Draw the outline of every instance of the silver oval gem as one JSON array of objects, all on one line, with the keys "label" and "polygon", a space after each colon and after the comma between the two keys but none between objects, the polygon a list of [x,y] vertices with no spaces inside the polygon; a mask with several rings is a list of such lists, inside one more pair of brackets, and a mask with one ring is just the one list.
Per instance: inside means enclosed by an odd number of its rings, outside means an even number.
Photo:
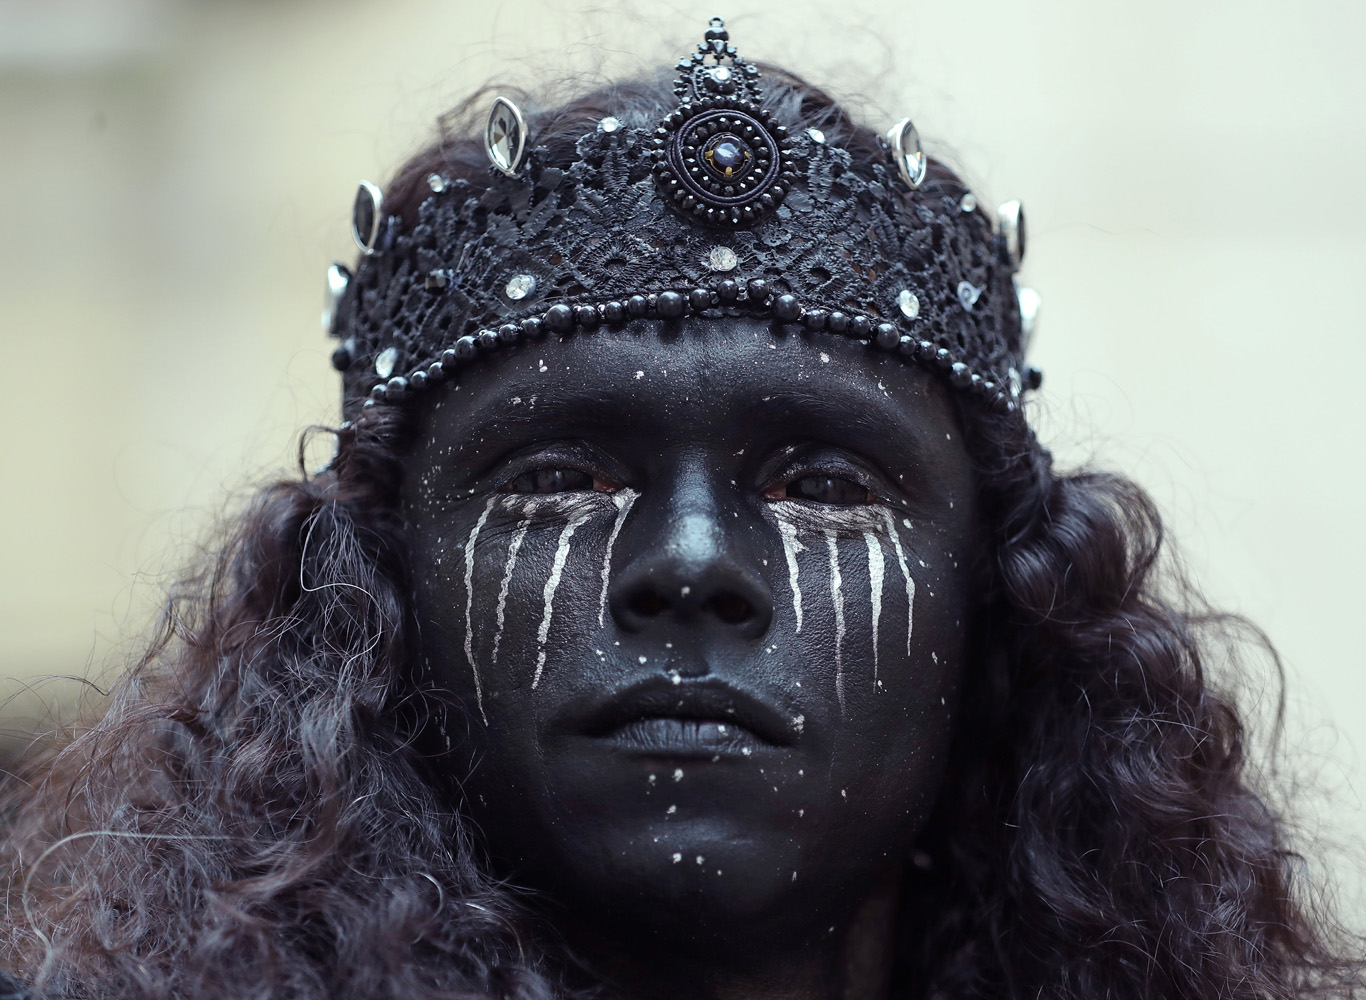
[{"label": "silver oval gem", "polygon": [[375,361],[375,372],[381,378],[387,379],[393,374],[398,358],[398,351],[396,347],[390,346],[379,353]]},{"label": "silver oval gem", "polygon": [[918,318],[920,311],[920,306],[918,298],[910,289],[902,289],[898,295],[897,301],[899,309],[906,318],[911,319]]},{"label": "silver oval gem", "polygon": [[536,283],[534,276],[527,274],[515,274],[507,283],[504,290],[508,299],[518,301],[527,297],[535,291]]},{"label": "silver oval gem", "polygon": [[738,264],[738,257],[730,247],[724,246],[715,246],[710,251],[708,257],[708,265],[712,271],[728,272],[734,269]]},{"label": "silver oval gem", "polygon": [[971,213],[977,210],[978,204],[976,196],[971,192],[967,192],[962,197],[959,204],[960,211],[964,213]]},{"label": "silver oval gem", "polygon": [[443,192],[447,189],[448,183],[445,177],[438,173],[430,173],[426,179],[427,183],[431,191],[438,194]]},{"label": "silver oval gem", "polygon": [[361,253],[366,256],[376,254],[383,215],[382,211],[383,195],[379,187],[367,180],[362,180],[359,185],[353,206],[352,229],[353,239]]},{"label": "silver oval gem", "polygon": [[335,311],[348,286],[352,276],[350,271],[345,265],[334,261],[327,270],[325,299],[322,320],[323,329],[327,332],[331,332]]},{"label": "silver oval gem", "polygon": [[1018,270],[1023,260],[1026,247],[1026,233],[1023,209],[1019,201],[1013,200],[1001,204],[997,209],[998,230],[1005,244],[1006,253],[1013,268]]},{"label": "silver oval gem", "polygon": [[494,102],[485,130],[485,149],[493,166],[501,172],[509,176],[515,176],[523,158],[526,144],[526,126],[521,110],[512,101],[500,96]]},{"label": "silver oval gem", "polygon": [[917,129],[909,118],[903,118],[889,129],[885,136],[891,147],[894,162],[902,178],[912,189],[918,188],[925,178],[928,168],[928,160],[924,152]]},{"label": "silver oval gem", "polygon": [[620,120],[613,116],[608,116],[600,120],[599,125],[600,130],[606,133],[613,133],[621,128],[621,124]]},{"label": "silver oval gem", "polygon": [[1031,288],[1023,287],[1017,289],[1017,297],[1019,302],[1021,319],[1021,351],[1027,350],[1035,331],[1038,313],[1041,305],[1041,297],[1038,292]]},{"label": "silver oval gem", "polygon": [[976,302],[982,293],[982,289],[975,286],[967,280],[961,280],[957,287],[957,296],[960,303],[965,310],[971,311]]},{"label": "silver oval gem", "polygon": [[808,137],[815,143],[823,144],[826,140],[824,132],[817,128],[812,127],[805,130]]}]

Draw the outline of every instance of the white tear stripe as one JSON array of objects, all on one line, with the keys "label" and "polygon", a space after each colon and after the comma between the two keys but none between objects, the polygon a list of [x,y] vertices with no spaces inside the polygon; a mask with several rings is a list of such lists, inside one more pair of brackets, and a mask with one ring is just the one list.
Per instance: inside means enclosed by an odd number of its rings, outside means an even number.
[{"label": "white tear stripe", "polygon": [[548,638],[552,617],[553,598],[558,587],[569,552],[569,542],[577,528],[591,516],[592,511],[581,511],[570,516],[559,537],[550,575],[543,590],[544,603],[542,620],[538,632],[538,656],[532,683],[532,690],[536,688],[542,675],[546,657],[545,644]]},{"label": "white tear stripe", "polygon": [[836,692],[842,713],[845,707],[844,688],[844,677],[842,657],[842,644],[845,632],[844,599],[842,589],[842,579],[838,557],[837,536],[832,532],[827,532],[826,537],[829,556],[830,578],[835,620]]},{"label": "white tear stripe", "polygon": [[496,664],[505,622],[505,606],[510,586],[510,581],[517,562],[519,551],[525,537],[530,521],[529,517],[519,523],[511,541],[507,555],[496,606],[496,630],[490,664]]},{"label": "white tear stripe", "polygon": [[623,488],[613,495],[613,500],[617,507],[617,516],[608,538],[601,573],[601,589],[598,622],[600,628],[605,625],[605,613],[609,587],[610,570],[614,544],[623,526],[633,503],[637,496],[636,492],[627,488]]},{"label": "white tear stripe", "polygon": [[464,650],[475,682],[477,704],[483,721],[487,724],[487,719],[482,702],[482,689],[480,676],[473,654],[472,609],[472,581],[474,569],[475,543],[480,532],[487,521],[493,507],[499,498],[495,495],[491,497],[471,531],[465,546],[465,575],[464,582],[466,593]]},{"label": "white tear stripe", "polygon": [[890,509],[884,506],[880,509],[887,526],[887,531],[895,551],[898,563],[905,582],[907,598],[907,627],[906,650],[908,655],[910,654],[913,625],[913,608],[915,592],[915,584],[910,572],[901,541],[897,529],[895,519]]},{"label": "white tear stripe", "polygon": [[878,660],[879,628],[884,582],[884,560],[880,540],[872,531],[865,531],[864,536],[868,552],[868,566],[871,589],[871,619],[873,654],[873,678],[875,688],[878,675]]},{"label": "white tear stripe", "polygon": [[802,595],[799,584],[797,554],[805,549],[798,539],[796,526],[778,517],[778,525],[788,570],[796,624],[795,632],[800,633],[803,621]]}]

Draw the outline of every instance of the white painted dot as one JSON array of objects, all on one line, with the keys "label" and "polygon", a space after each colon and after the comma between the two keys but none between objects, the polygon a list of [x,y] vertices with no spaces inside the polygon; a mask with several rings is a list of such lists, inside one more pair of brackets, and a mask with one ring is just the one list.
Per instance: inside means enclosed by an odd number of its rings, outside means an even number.
[{"label": "white painted dot", "polygon": [[666,815],[671,815],[676,813],[677,809],[676,805],[670,805],[666,811]]},{"label": "white painted dot", "polygon": [[699,865],[703,865],[705,858],[701,855],[697,855],[695,859],[695,863]]},{"label": "white painted dot", "polygon": [[675,852],[672,856],[672,861],[676,864],[681,862],[682,858],[681,853]]},{"label": "white painted dot", "polygon": [[673,781],[678,782],[682,780],[684,776],[684,772],[681,768],[677,768],[673,773]]},{"label": "white painted dot", "polygon": [[648,662],[648,658],[643,655],[638,657],[639,663],[644,664]]}]

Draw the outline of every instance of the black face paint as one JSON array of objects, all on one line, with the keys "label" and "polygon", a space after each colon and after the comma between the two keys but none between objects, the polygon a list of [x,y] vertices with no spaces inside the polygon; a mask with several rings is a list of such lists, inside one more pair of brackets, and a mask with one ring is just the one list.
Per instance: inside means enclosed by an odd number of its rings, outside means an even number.
[{"label": "black face paint", "polygon": [[965,651],[976,522],[970,468],[945,389],[923,371],[846,339],[775,335],[757,321],[693,320],[675,332],[650,324],[528,345],[436,394],[425,410],[423,439],[407,460],[404,508],[413,525],[423,652],[436,677],[470,705],[450,766],[501,870],[567,908],[571,924],[620,943],[696,949],[715,961],[773,942],[810,942],[843,920],[910,848],[941,782]]}]

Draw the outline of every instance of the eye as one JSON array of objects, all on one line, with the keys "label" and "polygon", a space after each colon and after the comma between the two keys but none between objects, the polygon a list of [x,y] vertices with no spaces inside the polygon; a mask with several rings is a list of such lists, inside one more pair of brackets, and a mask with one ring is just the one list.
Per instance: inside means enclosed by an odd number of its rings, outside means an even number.
[{"label": "eye", "polygon": [[832,505],[867,505],[878,501],[868,488],[850,479],[823,475],[808,475],[796,478],[770,492],[768,496],[774,499],[797,499]]},{"label": "eye", "polygon": [[591,474],[571,468],[540,468],[514,476],[502,488],[504,492],[524,494],[553,494],[567,492],[590,491],[597,487],[597,483]]}]

